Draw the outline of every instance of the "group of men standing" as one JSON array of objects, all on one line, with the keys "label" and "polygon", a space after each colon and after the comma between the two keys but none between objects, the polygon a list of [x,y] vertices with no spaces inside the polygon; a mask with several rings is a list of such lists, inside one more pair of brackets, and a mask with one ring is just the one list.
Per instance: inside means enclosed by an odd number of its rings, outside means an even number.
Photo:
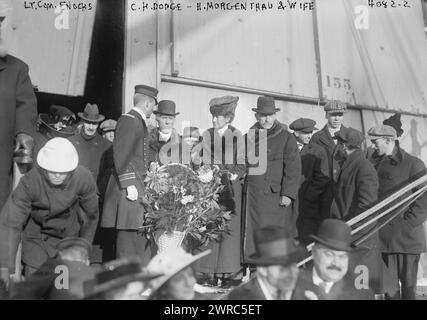
[{"label": "group of men standing", "polygon": [[[228,286],[244,265],[263,266],[262,253],[269,248],[261,246],[267,238],[292,254],[297,251],[288,240],[297,239],[305,245],[324,229],[333,228],[334,222],[323,223],[330,218],[346,222],[352,219],[409,182],[425,173],[425,163],[401,149],[397,138],[402,134],[400,118],[396,115],[368,131],[373,147],[365,153],[362,147],[366,138],[359,130],[342,126],[346,105],[338,101],[329,101],[325,106],[327,125],[315,134],[316,121],[300,117],[288,127],[276,119],[277,108],[272,97],[259,97],[253,110],[256,122],[245,135],[232,125],[239,98],[230,96],[213,98],[208,105],[212,118],[212,127],[201,134],[196,127],[185,128],[183,136],[176,134],[174,122],[177,115],[175,102],[169,100],[157,101],[158,90],[145,85],[135,86],[134,107],[118,119],[113,144],[95,133],[103,118],[96,105],[88,105],[80,115],[82,127],[78,134],[68,134],[66,129],[69,119],[50,119],[60,126],[61,137],[45,137],[45,143],[38,143],[36,155],[37,164],[22,180],[15,191],[10,195],[13,148],[30,150],[37,141],[36,117],[37,113],[36,100],[28,73],[28,67],[21,61],[0,51],[0,105],[4,106],[0,136],[0,207],[0,267],[13,269],[17,247],[23,233],[23,259],[29,275],[53,255],[53,248],[65,237],[78,236],[92,242],[97,228],[100,208],[102,212],[100,227],[117,229],[116,258],[139,256],[146,265],[155,253],[156,248],[139,231],[144,219],[144,179],[151,163],[155,161],[164,164],[173,159],[196,168],[204,164],[215,164],[228,171],[221,179],[224,186],[218,201],[225,209],[233,212],[230,224],[230,233],[209,246],[213,253],[199,262],[198,270],[207,275],[207,283]],[[427,195],[423,194],[392,221],[375,230],[377,223],[352,236],[351,242],[367,249],[349,264],[349,275],[353,273],[357,264],[366,265],[369,271],[370,288],[376,293],[386,293],[392,298],[414,299],[420,253],[427,251],[422,223],[427,219]],[[318,242],[337,251],[350,251],[344,241],[325,241],[324,235]],[[313,252],[315,260],[335,255],[317,246]],[[159,128],[149,128],[147,121],[154,111]],[[278,259],[278,265],[294,263],[295,259]],[[282,242],[282,231],[273,230],[271,226],[282,228],[287,240]],[[261,268],[260,274],[268,278],[270,271]],[[342,226],[335,226],[347,235],[349,231]],[[313,275],[319,276],[321,267]],[[90,153],[97,158],[85,157]]]}]

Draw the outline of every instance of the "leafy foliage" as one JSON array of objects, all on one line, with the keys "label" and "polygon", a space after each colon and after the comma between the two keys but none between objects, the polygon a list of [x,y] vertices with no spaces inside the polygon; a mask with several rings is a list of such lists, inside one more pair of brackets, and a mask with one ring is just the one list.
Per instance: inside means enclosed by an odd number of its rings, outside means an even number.
[{"label": "leafy foliage", "polygon": [[228,232],[228,222],[231,218],[230,211],[226,211],[218,202],[218,197],[224,187],[221,183],[221,176],[229,172],[221,170],[218,166],[203,166],[196,172],[184,165],[177,163],[160,166],[156,163],[152,164],[145,180],[145,187],[144,203],[146,210],[145,218],[141,230],[148,239],[154,239],[159,233],[177,231],[185,232],[199,246],[207,245],[211,240],[219,240],[221,235]]}]

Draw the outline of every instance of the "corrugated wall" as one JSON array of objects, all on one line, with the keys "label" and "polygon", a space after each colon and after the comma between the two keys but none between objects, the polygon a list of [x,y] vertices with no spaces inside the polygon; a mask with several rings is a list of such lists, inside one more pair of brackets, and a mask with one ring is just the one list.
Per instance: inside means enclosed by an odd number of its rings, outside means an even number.
[{"label": "corrugated wall", "polygon": [[[281,109],[277,118],[287,124],[300,117],[308,117],[316,120],[321,127],[325,124],[323,108],[313,103],[296,103],[285,100],[290,95],[299,97],[341,99],[351,104],[381,108],[382,111],[352,110],[346,114],[345,124],[363,130],[380,123],[391,114],[384,111],[397,109],[418,114],[427,114],[427,48],[425,38],[421,1],[410,1],[410,7],[382,8],[359,7],[368,3],[362,0],[330,0],[316,2],[317,11],[287,10],[283,11],[273,10],[265,12],[233,11],[197,12],[185,9],[180,12],[131,12],[130,7],[134,1],[128,1],[127,23],[130,31],[127,43],[127,60],[125,98],[126,110],[130,108],[134,84],[147,83],[159,86],[161,99],[173,99],[181,113],[177,119],[178,131],[190,123],[204,129],[212,126],[207,102],[213,97],[230,94],[240,96],[234,125],[245,132],[255,121],[251,108],[255,106],[258,94],[270,93],[284,99],[276,103]],[[427,162],[427,119],[422,117],[404,116],[402,120],[405,132],[401,140],[403,148]],[[355,23],[362,12],[368,12],[368,29],[357,28]],[[186,3],[194,5],[195,1],[184,1],[184,8]],[[315,47],[318,34],[318,55]]]}]

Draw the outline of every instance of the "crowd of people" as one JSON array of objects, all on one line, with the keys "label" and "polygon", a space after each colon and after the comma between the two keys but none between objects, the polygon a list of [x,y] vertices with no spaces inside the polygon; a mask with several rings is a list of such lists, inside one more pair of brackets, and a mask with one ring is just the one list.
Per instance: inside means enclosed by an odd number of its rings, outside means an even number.
[{"label": "crowd of people", "polygon": [[[415,299],[418,264],[421,253],[427,251],[423,225],[427,217],[427,195],[423,194],[391,221],[381,225],[381,219],[355,234],[347,223],[426,172],[424,163],[401,148],[399,138],[403,132],[399,113],[368,130],[367,137],[361,131],[342,125],[348,105],[340,101],[328,100],[324,108],[327,124],[319,130],[314,119],[299,118],[287,126],[276,119],[279,109],[272,97],[260,96],[252,110],[256,119],[246,134],[232,125],[239,99],[235,96],[214,97],[208,104],[213,126],[204,131],[196,127],[185,127],[181,136],[174,127],[179,112],[173,100],[158,100],[158,89],[145,85],[136,85],[132,109],[115,120],[104,118],[96,104],[88,104],[77,116],[65,106],[52,105],[47,113],[37,114],[37,102],[25,63],[5,53],[0,59],[0,103],[2,107],[0,143],[0,262],[3,298],[23,299],[206,299],[195,291],[195,284],[227,289],[226,299],[296,300],[380,299]],[[186,251],[180,247],[162,251],[140,231],[144,218],[144,181],[151,164],[155,164],[181,163],[195,170],[205,165],[217,165],[224,171],[220,181],[224,186],[217,198],[218,204],[225,210],[232,212],[228,225],[229,231],[206,247]],[[306,246],[312,242],[312,262],[299,263],[309,256]],[[154,113],[158,126],[149,126],[148,121]],[[368,137],[372,146],[364,147]],[[12,178],[17,187],[12,191]]]}]

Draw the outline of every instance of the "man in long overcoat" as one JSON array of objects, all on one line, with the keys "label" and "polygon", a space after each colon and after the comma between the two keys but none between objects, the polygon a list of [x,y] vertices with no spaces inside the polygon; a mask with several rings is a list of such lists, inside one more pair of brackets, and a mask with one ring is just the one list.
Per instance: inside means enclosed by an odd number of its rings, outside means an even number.
[{"label": "man in long overcoat", "polygon": [[[426,252],[426,242],[423,224],[427,219],[427,193],[424,193],[403,212],[381,229],[379,233],[383,262],[383,271],[385,291],[390,298],[400,298],[406,300],[415,300],[418,266],[421,253]],[[426,168],[423,161],[409,154],[396,143],[397,136],[396,131],[390,126],[382,125],[369,129],[368,134],[375,148],[375,155],[372,160],[378,173],[379,181],[379,199],[381,200],[400,189],[414,180],[426,174]],[[415,188],[401,197],[406,197],[419,188]]]},{"label": "man in long overcoat", "polygon": [[[377,174],[373,165],[366,159],[361,147],[364,140],[363,134],[358,130],[351,128],[344,128],[336,133],[336,138],[342,145],[342,149],[347,153],[347,157],[343,164],[334,189],[334,199],[331,208],[331,217],[345,221],[349,220],[364,212],[377,201],[379,183]],[[364,247],[366,251],[360,251],[359,256],[355,255],[350,264],[350,273],[357,277],[358,270],[356,274],[354,268],[358,265],[362,265],[366,266],[369,273],[369,286],[371,290],[378,294],[382,292],[380,272],[381,268],[381,264],[378,231],[360,244],[360,247]],[[376,227],[375,223],[353,235],[353,240],[359,239],[367,234]],[[352,227],[357,228],[360,224],[367,221],[363,220]]]},{"label": "man in long overcoat", "polygon": [[[100,207],[101,209],[104,199],[106,186],[110,177],[113,166],[112,155],[112,143],[108,140],[102,137],[97,131],[100,122],[104,120],[104,116],[100,114],[97,104],[87,104],[83,112],[77,113],[81,119],[83,124],[79,132],[69,138],[75,147],[79,155],[79,164],[89,169],[94,179],[97,183]],[[102,259],[103,253],[101,249],[110,241],[103,229],[98,228],[95,236],[91,259],[91,263],[102,263]],[[102,209],[100,213],[102,217]]]},{"label": "man in long overcoat", "polygon": [[328,218],[330,208],[333,198],[333,183],[337,181],[337,179],[341,165],[345,158],[345,154],[341,149],[339,144],[333,138],[337,132],[346,127],[342,124],[347,107],[345,103],[335,100],[329,100],[324,107],[325,113],[325,117],[327,120],[327,124],[319,131],[314,134],[311,139],[311,142],[320,146],[325,149],[328,161],[329,175],[330,181],[328,186],[322,196],[322,212],[326,215],[322,218]]},{"label": "man in long overcoat", "polygon": [[110,228],[116,228],[118,232],[117,237],[116,254],[118,258],[139,256],[146,265],[151,258],[151,251],[145,238],[138,230],[142,226],[145,212],[142,200],[144,193],[144,179],[151,159],[148,143],[148,132],[146,121],[151,115],[157,102],[157,89],[143,85],[137,85],[135,89],[134,106],[128,113],[122,115],[118,120],[113,148],[114,162],[115,169],[107,187],[102,218],[101,227]]},{"label": "man in long overcoat", "polygon": [[[246,182],[245,212],[244,251],[244,260],[247,261],[247,257],[254,253],[255,247],[254,230],[271,225],[279,226],[285,228],[291,237],[297,237],[296,221],[297,217],[297,200],[301,174],[301,160],[295,137],[289,133],[283,124],[276,120],[276,113],[279,109],[275,107],[274,99],[270,97],[258,97],[257,108],[253,108],[257,122],[251,128],[246,136],[246,149],[248,165],[248,172]],[[259,159],[255,158],[258,151]],[[255,160],[259,160],[257,164]]]},{"label": "man in long overcoat", "polygon": [[1,25],[5,17],[0,15],[0,110],[1,114],[0,121],[0,209],[2,208],[8,197],[11,191],[13,167],[12,159],[16,141],[18,148],[31,149],[33,145],[32,137],[36,131],[37,103],[33,88],[28,72],[28,66],[22,61],[12,55],[8,55],[1,37]]},{"label": "man in long overcoat", "polygon": [[313,131],[318,129],[315,127],[316,122],[310,119],[300,118],[290,124],[290,129],[294,130],[294,133],[300,153],[302,165],[302,176],[298,199],[298,207],[299,211],[297,224],[299,240],[306,245],[310,242],[309,236],[316,233],[319,226],[322,220],[323,215],[321,211],[322,207],[322,196],[329,182],[329,176],[328,161],[325,150],[318,145],[309,143],[312,136]]}]

